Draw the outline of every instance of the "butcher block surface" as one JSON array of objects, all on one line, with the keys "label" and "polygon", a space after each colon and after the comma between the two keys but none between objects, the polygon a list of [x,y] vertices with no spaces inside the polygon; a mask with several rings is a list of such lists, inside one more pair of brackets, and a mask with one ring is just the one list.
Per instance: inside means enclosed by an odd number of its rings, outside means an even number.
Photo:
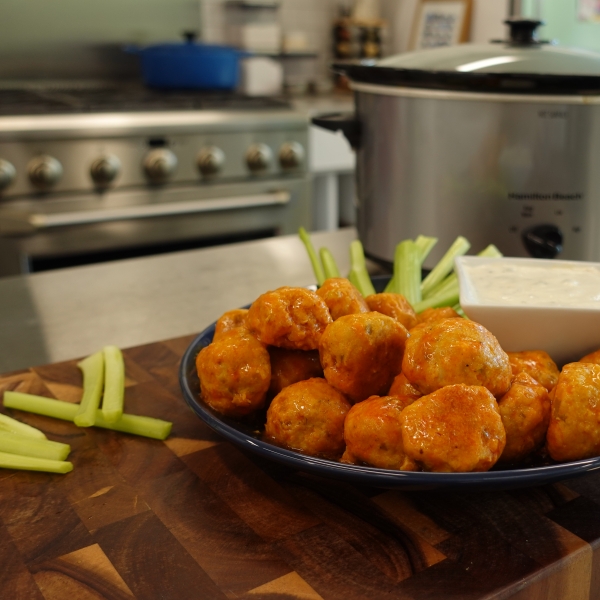
[{"label": "butcher block surface", "polygon": [[[192,336],[126,349],[126,411],[173,421],[173,432],[164,442],[98,429],[80,429],[71,423],[2,408],[3,412],[43,430],[50,439],[71,444],[74,470],[66,475],[0,470],[0,597],[8,599],[227,599],[447,599],[600,599],[600,473],[544,487],[505,492],[403,492],[357,487],[304,474],[247,454],[223,440],[199,420],[185,404],[178,386],[178,364]],[[15,390],[78,402],[82,392],[81,375],[76,360],[0,375],[0,391]]]}]

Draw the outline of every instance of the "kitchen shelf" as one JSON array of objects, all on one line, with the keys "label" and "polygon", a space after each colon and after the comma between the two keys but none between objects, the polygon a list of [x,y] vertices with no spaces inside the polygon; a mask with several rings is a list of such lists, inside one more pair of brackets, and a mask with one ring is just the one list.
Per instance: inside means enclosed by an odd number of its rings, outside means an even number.
[{"label": "kitchen shelf", "polygon": [[295,59],[316,58],[318,57],[318,53],[314,51],[298,52],[271,52],[251,51],[253,56],[262,56],[271,58],[276,59]]},{"label": "kitchen shelf", "polygon": [[224,4],[228,7],[253,10],[254,9],[266,9],[277,10],[280,6],[280,2],[274,3],[267,3],[269,2],[260,3],[246,2],[242,0],[227,0]]}]

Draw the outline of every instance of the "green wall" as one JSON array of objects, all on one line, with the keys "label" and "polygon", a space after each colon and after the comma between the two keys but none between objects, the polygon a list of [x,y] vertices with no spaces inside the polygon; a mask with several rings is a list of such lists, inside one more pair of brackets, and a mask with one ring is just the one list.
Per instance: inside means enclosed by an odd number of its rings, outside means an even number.
[{"label": "green wall", "polygon": [[[562,45],[583,48],[600,52],[600,22],[584,22],[579,20],[577,16],[578,0],[541,0],[541,15],[546,24],[540,30],[540,39],[555,39]],[[533,8],[535,0],[530,0],[524,4],[524,12],[528,15],[533,16]]]}]

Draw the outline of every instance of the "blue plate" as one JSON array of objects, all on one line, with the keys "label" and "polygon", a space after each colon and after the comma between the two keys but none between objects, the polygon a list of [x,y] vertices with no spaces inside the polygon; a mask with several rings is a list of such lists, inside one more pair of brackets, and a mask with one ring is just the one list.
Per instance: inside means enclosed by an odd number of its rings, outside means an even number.
[{"label": "blue plate", "polygon": [[252,424],[227,418],[211,409],[201,398],[199,381],[195,365],[195,359],[200,350],[211,342],[214,334],[214,323],[196,337],[185,352],[180,366],[179,379],[184,399],[197,416],[216,432],[242,449],[268,459],[276,461],[294,469],[355,484],[390,489],[415,490],[438,489],[442,488],[464,490],[489,490],[510,489],[542,485],[583,475],[600,469],[600,457],[564,463],[528,468],[470,473],[446,473],[404,472],[357,465],[351,465],[308,456],[272,445],[260,439],[260,433]]}]

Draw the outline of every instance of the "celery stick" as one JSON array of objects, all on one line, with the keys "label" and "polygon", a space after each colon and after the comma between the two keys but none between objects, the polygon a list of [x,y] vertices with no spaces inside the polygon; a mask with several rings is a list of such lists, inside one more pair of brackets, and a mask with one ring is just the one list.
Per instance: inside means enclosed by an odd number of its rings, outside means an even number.
[{"label": "celery stick", "polygon": [[104,352],[100,351],[79,362],[78,366],[83,375],[83,394],[77,414],[74,419],[76,426],[85,427],[93,426],[95,415],[101,400],[104,382]]},{"label": "celery stick", "polygon": [[73,467],[72,462],[53,460],[0,452],[0,467],[3,468],[49,472],[64,474],[72,471]]},{"label": "celery stick", "polygon": [[394,288],[394,292],[404,295],[411,305],[414,305],[421,301],[421,253],[416,243],[411,240],[404,240],[396,246],[394,258],[394,274],[393,278],[395,283]]},{"label": "celery stick", "polygon": [[123,413],[125,381],[125,368],[122,354],[119,348],[115,346],[107,346],[103,348],[104,358],[104,392],[102,400],[102,414],[106,422],[110,423],[114,423],[118,421]]},{"label": "celery stick", "polygon": [[465,254],[470,249],[470,244],[466,238],[459,235],[442,258],[434,268],[421,283],[421,289],[423,298],[427,298],[431,290],[453,270],[455,257]]},{"label": "celery stick", "polygon": [[40,396],[20,392],[8,391],[4,391],[4,406],[10,408],[21,410],[72,422],[78,411],[79,405],[72,403],[56,400]]},{"label": "celery stick", "polygon": [[420,235],[416,237],[415,243],[420,251],[421,257],[421,266],[425,260],[430,252],[437,243],[438,242],[438,238]]},{"label": "celery stick", "polygon": [[351,268],[348,278],[364,297],[371,295],[376,293],[367,270],[362,243],[358,240],[352,241],[350,246]]},{"label": "celery stick", "polygon": [[435,295],[430,296],[418,303],[414,307],[415,311],[419,313],[428,308],[437,308],[447,306],[453,306],[459,302],[459,287],[457,282],[455,286],[451,286],[447,289],[442,291]]},{"label": "celery stick", "polygon": [[5,452],[7,453],[62,461],[67,457],[70,451],[70,445],[45,439],[38,439],[6,432],[2,431],[0,434],[0,452]]},{"label": "celery stick", "polygon": [[341,275],[335,259],[332,254],[327,248],[323,247],[324,248],[320,248],[320,258],[323,266],[325,278],[327,279],[332,278],[337,278],[341,277]]},{"label": "celery stick", "polygon": [[[79,405],[71,403],[23,393],[6,391],[4,395],[4,405],[7,407],[43,415],[73,422]],[[107,429],[163,440],[169,435],[173,423],[150,417],[125,414],[115,423],[110,423],[105,420],[101,410],[97,410],[95,418],[95,426]]]},{"label": "celery stick", "polygon": [[478,253],[478,256],[485,257],[495,258],[499,258],[503,256],[500,250],[494,245],[490,244],[483,250]]},{"label": "celery stick", "polygon": [[460,304],[458,303],[451,307],[460,315],[460,316],[468,320],[468,318],[464,312]]},{"label": "celery stick", "polygon": [[[429,291],[427,297],[436,295],[456,285],[458,281],[458,276],[454,273],[450,273],[449,275]],[[502,257],[502,254],[493,243],[477,254],[477,256],[488,257],[493,258]]]},{"label": "celery stick", "polygon": [[42,431],[12,418],[6,415],[0,413],[0,431],[4,431],[13,433],[37,439],[46,439],[45,435]]},{"label": "celery stick", "polygon": [[321,286],[325,280],[325,274],[317,254],[307,231],[303,227],[299,227],[299,237],[304,244],[311,263],[318,286]]},{"label": "celery stick", "polygon": [[447,277],[437,284],[436,286],[432,288],[427,296],[428,297],[434,296],[445,290],[453,287],[457,285],[458,281],[458,276],[454,273],[450,273]]}]

